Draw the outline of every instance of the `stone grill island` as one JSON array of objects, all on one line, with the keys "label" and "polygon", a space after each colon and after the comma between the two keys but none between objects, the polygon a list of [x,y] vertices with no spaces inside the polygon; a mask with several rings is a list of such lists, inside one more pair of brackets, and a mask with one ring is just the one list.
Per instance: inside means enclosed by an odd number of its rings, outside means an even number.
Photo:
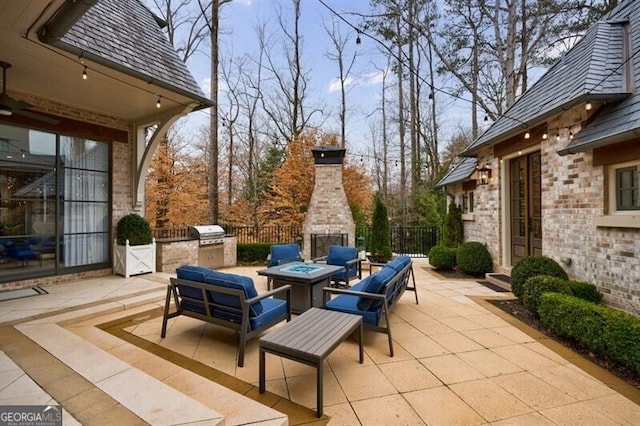
[{"label": "stone grill island", "polygon": [[305,259],[323,256],[327,254],[329,245],[334,244],[349,246],[355,246],[355,222],[346,195],[343,185],[343,162],[346,149],[334,146],[320,146],[312,149],[315,166],[315,183],[305,221],[303,225],[304,239],[303,252]]}]

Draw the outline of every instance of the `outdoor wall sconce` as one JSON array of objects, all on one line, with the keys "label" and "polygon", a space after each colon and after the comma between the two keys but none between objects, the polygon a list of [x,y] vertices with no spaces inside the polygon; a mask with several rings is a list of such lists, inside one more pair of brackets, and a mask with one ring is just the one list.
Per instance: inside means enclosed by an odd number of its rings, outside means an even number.
[{"label": "outdoor wall sconce", "polygon": [[491,169],[489,166],[489,164],[485,164],[484,166],[478,169],[478,184],[481,185],[486,185],[488,184],[491,177]]}]

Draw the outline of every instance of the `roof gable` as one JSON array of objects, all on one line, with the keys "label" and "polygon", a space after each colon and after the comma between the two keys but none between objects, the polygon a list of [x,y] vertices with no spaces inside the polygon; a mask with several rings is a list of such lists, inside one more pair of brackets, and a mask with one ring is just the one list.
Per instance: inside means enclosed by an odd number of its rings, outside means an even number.
[{"label": "roof gable", "polygon": [[623,27],[618,21],[613,23],[601,21],[592,27],[579,42],[560,59],[501,116],[494,122],[492,126],[469,146],[462,155],[474,154],[479,148],[508,138],[535,126],[581,102],[588,100],[617,100],[628,96],[629,92],[624,86],[622,76],[619,71],[623,61]]},{"label": "roof gable", "polygon": [[476,169],[478,163],[476,158],[468,157],[462,157],[460,162],[457,163],[435,186],[435,188],[438,188],[453,184],[464,180],[470,177]]},{"label": "roof gable", "polygon": [[209,103],[208,101],[184,63],[180,59],[162,31],[154,15],[138,0],[100,0],[90,8],[60,40],[54,43],[58,47],[74,52],[80,52],[100,58],[110,66],[152,83],[190,95],[201,102]]}]

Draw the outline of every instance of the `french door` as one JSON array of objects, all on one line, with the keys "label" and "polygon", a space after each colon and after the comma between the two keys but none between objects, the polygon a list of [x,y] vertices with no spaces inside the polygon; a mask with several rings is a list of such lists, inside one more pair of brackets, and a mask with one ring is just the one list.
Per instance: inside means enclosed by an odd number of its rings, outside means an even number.
[{"label": "french door", "polygon": [[510,211],[511,235],[511,264],[515,265],[521,259],[526,256],[542,254],[542,220],[541,197],[541,155],[539,151],[510,160],[510,197],[511,207]]}]

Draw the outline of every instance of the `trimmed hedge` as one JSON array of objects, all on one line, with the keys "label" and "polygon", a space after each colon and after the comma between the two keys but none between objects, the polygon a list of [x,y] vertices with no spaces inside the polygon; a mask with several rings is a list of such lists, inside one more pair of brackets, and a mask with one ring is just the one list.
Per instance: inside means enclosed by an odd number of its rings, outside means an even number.
[{"label": "trimmed hedge", "polygon": [[522,259],[514,266],[511,272],[511,288],[512,292],[516,297],[521,298],[524,284],[527,279],[537,275],[547,275],[557,277],[568,281],[568,275],[560,265],[554,260],[545,256],[529,256]]},{"label": "trimmed hedge", "polygon": [[493,271],[493,264],[491,256],[485,244],[473,241],[469,241],[461,244],[458,249],[456,260],[458,267],[467,274],[475,276],[482,276],[485,274]]},{"label": "trimmed hedge", "polygon": [[620,311],[573,297],[556,293],[544,293],[540,298],[538,310],[541,321],[555,333],[561,336],[577,340],[594,352],[614,360],[631,368],[640,374],[640,318]]},{"label": "trimmed hedge", "polygon": [[589,283],[585,282],[573,281],[567,281],[567,282],[571,289],[573,295],[578,298],[597,304],[601,302],[602,298],[602,295],[594,284]]},{"label": "trimmed hedge", "polygon": [[550,292],[573,295],[572,290],[568,282],[568,281],[555,277],[546,275],[537,275],[526,280],[523,289],[521,300],[523,304],[528,310],[537,315],[538,315],[538,307],[540,298],[543,293]]},{"label": "trimmed hedge", "polygon": [[266,243],[241,243],[237,245],[237,258],[238,262],[255,263],[257,262],[266,264],[266,260],[270,252],[270,248],[272,244]]},{"label": "trimmed hedge", "polygon": [[431,248],[428,255],[428,258],[430,265],[437,269],[446,270],[454,269],[453,268],[456,264],[456,255],[457,249],[449,247],[446,247],[442,245],[438,245]]}]

